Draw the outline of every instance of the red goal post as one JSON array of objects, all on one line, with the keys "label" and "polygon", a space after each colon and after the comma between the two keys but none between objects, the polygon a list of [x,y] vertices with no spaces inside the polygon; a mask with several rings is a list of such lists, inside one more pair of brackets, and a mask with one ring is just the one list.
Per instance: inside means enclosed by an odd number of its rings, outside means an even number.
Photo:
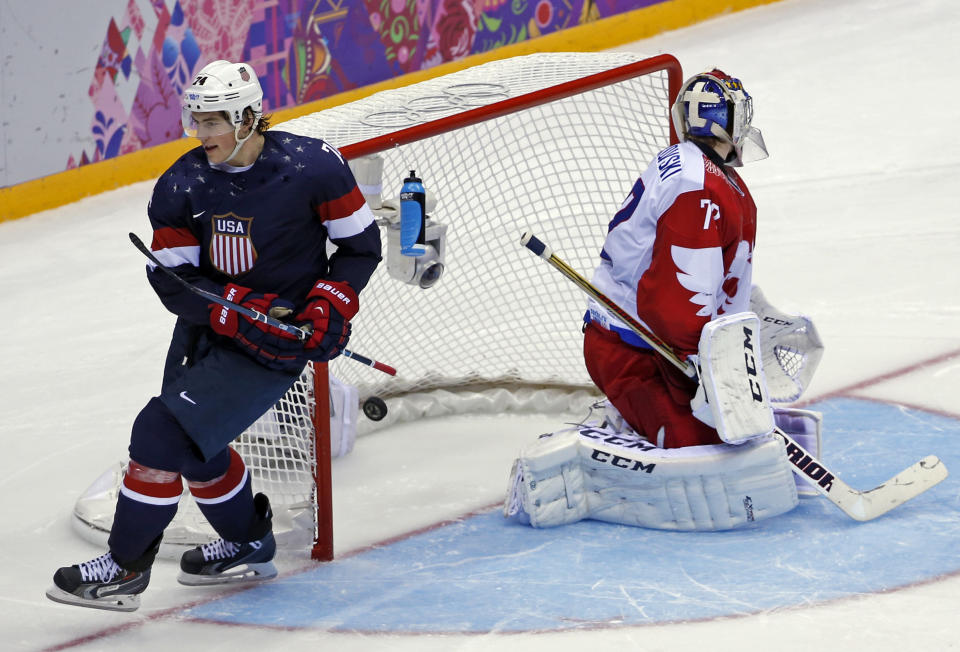
[{"label": "red goal post", "polygon": [[[585,306],[581,295],[564,280],[542,272],[518,243],[528,225],[555,244],[573,266],[585,272],[595,267],[608,222],[653,156],[676,140],[668,112],[683,80],[679,62],[670,55],[647,57],[630,53],[543,53],[496,61],[392,90],[277,125],[274,129],[324,139],[349,160],[386,236],[385,260],[361,295],[361,309],[353,323],[351,348],[396,367],[395,378],[341,357],[329,363],[330,375],[356,388],[360,401],[376,396],[387,403],[387,418],[376,423],[360,417],[357,428],[360,435],[398,422],[460,412],[568,412],[582,408],[598,397],[582,362],[580,320]],[[311,366],[287,396],[233,444],[248,465],[257,491],[266,491],[274,508],[278,543],[286,550],[310,549],[313,559],[328,560],[334,557],[327,365]],[[428,238],[434,246],[432,261],[444,263],[443,275],[426,289],[407,276],[413,263],[397,251],[398,189],[412,168],[437,200],[429,207]],[[123,465],[117,463],[76,502],[74,524],[84,537],[105,541]],[[196,545],[215,537],[186,494],[164,540],[168,544]],[[367,160],[382,165],[382,174],[372,182],[354,167]]]}]

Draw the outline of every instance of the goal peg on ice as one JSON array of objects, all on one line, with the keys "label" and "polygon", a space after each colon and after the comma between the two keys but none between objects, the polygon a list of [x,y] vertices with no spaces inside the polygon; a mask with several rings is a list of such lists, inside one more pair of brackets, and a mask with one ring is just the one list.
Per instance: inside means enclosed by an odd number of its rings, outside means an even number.
[{"label": "goal peg on ice", "polygon": [[[859,521],[868,521],[876,518],[941,482],[949,474],[946,467],[937,456],[927,456],[875,488],[863,491],[853,489],[781,429],[775,428],[773,433],[784,441],[793,472],[804,480],[850,517]],[[544,243],[527,230],[521,238],[521,243],[561,273],[618,317],[660,354],[690,377],[696,377],[696,372],[691,363],[678,357],[672,349],[559,257]]]},{"label": "goal peg on ice", "polygon": [[[129,238],[136,248],[142,253],[158,268],[190,291],[218,304],[229,308],[256,321],[261,322],[295,336],[302,341],[309,337],[309,332],[296,326],[231,301],[213,293],[193,285],[182,278],[171,269],[162,264],[137,235],[131,232]],[[358,354],[344,348],[341,354],[350,359],[392,376],[396,376],[397,370],[389,365]]]}]

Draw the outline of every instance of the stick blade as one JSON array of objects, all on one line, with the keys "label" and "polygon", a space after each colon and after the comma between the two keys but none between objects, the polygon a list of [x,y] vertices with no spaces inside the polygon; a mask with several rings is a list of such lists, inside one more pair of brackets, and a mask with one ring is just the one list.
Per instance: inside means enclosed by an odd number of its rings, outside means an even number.
[{"label": "stick blade", "polygon": [[921,460],[875,488],[861,492],[857,492],[847,487],[838,504],[848,515],[859,521],[869,521],[885,514],[891,510],[926,491],[945,479],[949,473],[947,467],[938,457],[931,455]]}]

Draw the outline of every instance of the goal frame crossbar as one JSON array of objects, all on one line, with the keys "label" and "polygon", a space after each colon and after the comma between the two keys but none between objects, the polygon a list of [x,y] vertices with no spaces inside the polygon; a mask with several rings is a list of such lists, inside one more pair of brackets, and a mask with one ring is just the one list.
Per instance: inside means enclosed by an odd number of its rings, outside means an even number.
[{"label": "goal frame crossbar", "polygon": [[[412,126],[358,142],[338,147],[341,154],[349,160],[378,153],[428,137],[433,137],[507,115],[522,109],[563,99],[643,75],[659,72],[667,73],[669,97],[676,97],[682,83],[682,69],[678,60],[670,54],[661,54],[643,60],[583,77],[574,81],[561,83],[541,90],[527,93]],[[669,124],[670,142],[677,142],[677,136],[671,120]]]}]

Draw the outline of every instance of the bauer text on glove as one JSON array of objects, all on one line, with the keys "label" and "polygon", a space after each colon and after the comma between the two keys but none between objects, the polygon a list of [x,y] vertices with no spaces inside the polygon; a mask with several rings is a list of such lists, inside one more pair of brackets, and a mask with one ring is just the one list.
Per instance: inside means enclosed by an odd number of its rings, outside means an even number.
[{"label": "bauer text on glove", "polygon": [[350,333],[350,320],[356,315],[359,305],[357,294],[347,283],[329,281],[322,279],[315,283],[313,289],[307,294],[308,304],[296,317],[295,321],[313,330],[311,336],[303,345],[309,359],[316,361],[327,361],[339,355],[347,343]]}]

